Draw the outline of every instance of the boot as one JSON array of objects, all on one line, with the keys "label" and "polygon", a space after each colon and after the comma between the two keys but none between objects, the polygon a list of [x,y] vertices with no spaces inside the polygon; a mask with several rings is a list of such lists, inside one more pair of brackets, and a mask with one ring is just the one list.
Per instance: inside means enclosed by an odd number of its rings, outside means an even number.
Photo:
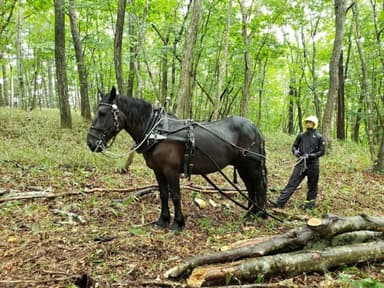
[{"label": "boot", "polygon": [[284,207],[284,203],[283,205],[280,201],[279,203],[279,199],[274,200],[270,199],[268,200],[272,207],[275,208],[282,208]]}]

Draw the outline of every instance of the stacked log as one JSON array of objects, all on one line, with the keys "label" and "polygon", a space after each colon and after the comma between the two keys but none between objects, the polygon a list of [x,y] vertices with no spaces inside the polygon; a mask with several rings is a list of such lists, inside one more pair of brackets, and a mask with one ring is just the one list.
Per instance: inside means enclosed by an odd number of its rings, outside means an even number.
[{"label": "stacked log", "polygon": [[269,278],[277,275],[289,277],[306,272],[325,272],[330,269],[338,266],[373,261],[384,260],[384,218],[361,215],[350,217],[340,217],[332,215],[327,215],[323,219],[313,218],[307,221],[306,225],[291,230],[286,233],[272,237],[264,241],[249,241],[250,245],[243,245],[228,250],[215,252],[209,254],[196,256],[185,260],[178,265],[165,272],[164,277],[169,278],[177,278],[192,272],[187,281],[189,287],[197,287],[226,284],[240,284],[251,283],[256,280]]}]

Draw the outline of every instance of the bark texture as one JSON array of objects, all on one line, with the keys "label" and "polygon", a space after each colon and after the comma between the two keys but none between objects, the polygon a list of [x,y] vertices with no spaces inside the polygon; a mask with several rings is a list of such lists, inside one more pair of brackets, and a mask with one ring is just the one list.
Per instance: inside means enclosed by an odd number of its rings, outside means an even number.
[{"label": "bark texture", "polygon": [[343,43],[345,21],[346,15],[346,7],[345,0],[334,0],[335,8],[335,36],[333,49],[329,67],[329,88],[327,101],[326,106],[323,117],[322,126],[323,134],[328,145],[329,150],[331,147],[331,130],[332,126],[333,114],[338,93],[339,86],[338,73],[339,61]]},{"label": "bark texture", "polygon": [[[368,240],[383,239],[384,223],[384,218],[362,215],[350,217],[339,217],[331,215],[322,219],[320,225],[307,225],[293,229],[284,234],[276,236],[262,242],[257,241],[248,245],[235,248],[230,250],[214,252],[209,254],[195,256],[187,259],[178,265],[165,272],[164,276],[167,278],[172,277],[173,279],[189,272],[194,268],[203,265],[229,262],[247,258],[261,257],[273,254],[284,253],[290,251],[295,253],[304,248],[311,249],[315,247],[323,247],[325,241],[325,246],[336,245],[339,243],[353,243],[355,242],[345,240],[350,238],[357,239],[353,235],[348,233],[358,231],[360,241],[356,242],[363,242]],[[229,277],[233,271],[230,267],[226,274]],[[229,264],[213,269],[226,269]],[[198,270],[196,275],[200,275],[202,270]],[[371,232],[361,232],[360,230],[366,230]],[[233,264],[239,267],[243,264]],[[301,250],[299,254],[304,252]]]},{"label": "bark texture", "polygon": [[190,287],[198,287],[229,283],[236,283],[241,284],[247,281],[257,280],[258,276],[268,277],[278,275],[289,277],[303,273],[314,272],[325,272],[331,268],[342,265],[360,263],[370,260],[375,261],[384,259],[384,241],[375,241],[375,242],[355,244],[344,246],[331,247],[320,251],[309,251],[304,253],[301,251],[281,254],[259,258],[253,258],[228,264],[200,267],[195,269],[187,282]]},{"label": "bark texture", "polygon": [[192,82],[194,78],[193,65],[193,54],[199,26],[201,10],[201,0],[194,0],[192,10],[191,21],[188,29],[187,34],[182,62],[181,72],[180,78],[179,91],[176,104],[176,115],[181,118],[190,118],[192,115]]},{"label": "bark texture", "polygon": [[70,3],[69,15],[70,21],[71,32],[74,46],[78,73],[80,85],[80,94],[81,98],[80,107],[82,117],[87,120],[91,120],[91,114],[89,101],[88,88],[87,70],[85,65],[84,58],[81,41],[79,28],[78,25],[78,21],[76,5],[75,0],[71,0]]},{"label": "bark texture", "polygon": [[72,122],[69,101],[68,83],[66,70],[65,47],[65,29],[64,8],[65,0],[55,0],[55,56],[56,70],[57,88],[59,96],[60,115],[61,123],[61,128],[72,128]]}]

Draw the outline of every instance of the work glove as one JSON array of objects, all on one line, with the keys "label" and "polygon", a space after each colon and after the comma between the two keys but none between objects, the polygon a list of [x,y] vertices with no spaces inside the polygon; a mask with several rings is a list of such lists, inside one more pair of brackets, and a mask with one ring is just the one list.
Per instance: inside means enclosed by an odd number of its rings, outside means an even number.
[{"label": "work glove", "polygon": [[301,156],[304,160],[308,160],[309,158],[309,154],[304,154]]},{"label": "work glove", "polygon": [[294,156],[298,158],[299,157],[301,156],[301,152],[297,149],[294,149],[294,153],[293,151]]}]

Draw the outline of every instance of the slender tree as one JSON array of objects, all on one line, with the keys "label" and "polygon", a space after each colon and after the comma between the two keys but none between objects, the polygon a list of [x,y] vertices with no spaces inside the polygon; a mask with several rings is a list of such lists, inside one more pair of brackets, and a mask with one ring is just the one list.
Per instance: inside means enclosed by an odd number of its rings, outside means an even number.
[{"label": "slender tree", "polygon": [[[40,57],[38,49],[34,49],[34,66],[33,85],[33,90],[30,103],[30,110],[34,110],[36,108],[38,95],[38,80],[40,69],[41,64]],[[41,104],[40,101],[39,104]]]},{"label": "slender tree", "polygon": [[55,0],[55,54],[56,72],[57,88],[59,99],[60,112],[61,128],[72,128],[71,109],[70,111],[69,99],[68,84],[66,68],[65,47],[65,18],[64,8],[65,0]]},{"label": "slender tree", "polygon": [[334,0],[335,12],[335,35],[333,47],[332,54],[329,66],[329,87],[327,101],[323,117],[322,126],[322,130],[329,149],[331,148],[331,134],[333,114],[338,93],[339,85],[338,72],[340,55],[342,50],[344,31],[345,20],[347,8],[346,5],[346,0]]},{"label": "slender tree", "polygon": [[22,46],[22,41],[23,43],[22,36],[23,14],[23,7],[21,3],[18,4],[20,4],[18,9],[17,22],[17,67],[19,90],[19,101],[21,101],[21,104],[24,109],[26,109],[28,104],[27,103],[26,82],[25,84],[24,63],[24,56]]},{"label": "slender tree", "polygon": [[180,76],[179,90],[176,105],[176,115],[182,118],[190,118],[192,115],[192,82],[194,78],[193,71],[192,72],[193,64],[193,55],[195,43],[199,27],[200,18],[201,10],[201,0],[194,0],[193,3],[191,19],[187,33],[184,51]]},{"label": "slender tree", "polygon": [[219,63],[217,71],[217,80],[216,97],[214,98],[213,113],[213,119],[218,119],[220,115],[219,116],[219,112],[221,107],[221,101],[223,93],[223,84],[225,77],[227,73],[228,51],[229,45],[229,39],[231,19],[232,11],[232,0],[228,0],[228,4],[226,17],[225,28],[223,35],[222,46],[222,51],[218,52],[221,54],[218,58]]},{"label": "slender tree", "polygon": [[342,50],[340,56],[339,60],[338,75],[339,86],[337,98],[337,139],[341,140],[345,140],[345,106],[344,85],[344,75],[343,56],[343,52]]},{"label": "slender tree", "polygon": [[367,70],[368,70],[366,62],[363,48],[361,42],[362,37],[360,31],[359,8],[357,0],[352,7],[355,22],[356,42],[357,47],[360,60],[361,68],[361,73],[362,77],[361,82],[361,89],[362,97],[365,101],[366,109],[367,136],[370,153],[372,160],[374,160],[376,156],[375,154],[374,141],[374,134],[373,108],[371,96],[369,91],[368,82],[368,74]]},{"label": "slender tree", "polygon": [[[135,30],[134,16],[132,12],[128,12],[128,35],[130,40],[129,43],[129,69],[128,73],[127,90],[127,96],[129,97],[133,97],[134,84],[135,76],[135,63],[137,56],[137,50]],[[132,6],[133,4],[132,0],[127,0],[129,5]]]},{"label": "slender tree", "polygon": [[241,28],[242,33],[244,48],[244,73],[243,92],[243,96],[241,102],[241,112],[240,112],[243,117],[248,117],[248,103],[250,95],[250,88],[252,79],[251,62],[251,56],[249,51],[252,38],[252,34],[248,32],[248,24],[251,14],[253,4],[253,0],[248,8],[245,0],[240,0],[241,15],[242,19],[241,23],[242,29]]},{"label": "slender tree", "polygon": [[114,54],[115,74],[119,92],[122,95],[126,95],[123,73],[122,56],[122,45],[123,39],[124,23],[126,10],[126,6],[127,0],[119,0],[118,5],[117,17],[116,24],[114,42]]},{"label": "slender tree", "polygon": [[11,105],[10,104],[8,89],[8,81],[6,65],[3,62],[1,66],[2,70],[2,75],[3,85],[2,83],[3,89],[4,105],[9,106],[7,105]]},{"label": "slender tree", "polygon": [[91,114],[89,101],[88,90],[88,81],[86,65],[85,66],[84,57],[81,41],[79,28],[78,23],[78,12],[76,8],[75,0],[71,0],[69,4],[69,14],[71,31],[75,52],[76,61],[78,74],[80,85],[80,94],[81,102],[80,100],[81,112],[81,116],[87,120],[91,120]]}]

